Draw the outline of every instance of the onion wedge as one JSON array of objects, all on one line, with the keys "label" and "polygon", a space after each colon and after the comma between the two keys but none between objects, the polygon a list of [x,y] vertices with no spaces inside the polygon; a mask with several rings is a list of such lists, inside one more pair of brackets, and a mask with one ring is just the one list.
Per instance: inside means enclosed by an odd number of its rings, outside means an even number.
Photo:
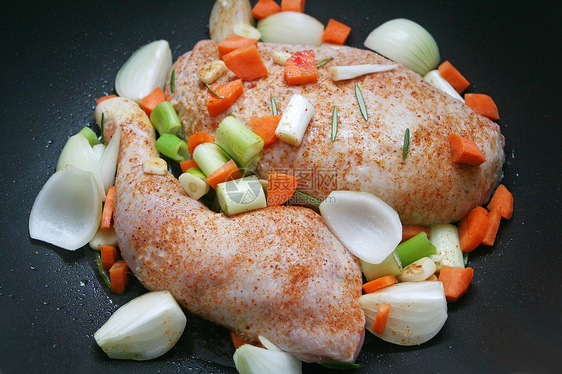
[{"label": "onion wedge", "polygon": [[302,361],[290,354],[282,351],[262,336],[259,336],[260,342],[267,348],[261,348],[248,344],[244,344],[236,350],[233,357],[236,368],[240,374],[298,374],[302,373]]},{"label": "onion wedge", "polygon": [[267,42],[281,44],[299,44],[318,45],[322,44],[322,37],[324,30],[323,24],[313,17],[304,13],[284,11],[269,16],[259,21],[256,28],[261,32],[262,41]]}]

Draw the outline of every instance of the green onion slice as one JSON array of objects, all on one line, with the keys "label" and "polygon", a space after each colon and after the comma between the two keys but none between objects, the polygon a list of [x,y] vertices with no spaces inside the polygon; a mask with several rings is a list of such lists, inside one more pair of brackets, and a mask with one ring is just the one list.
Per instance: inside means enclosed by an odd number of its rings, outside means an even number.
[{"label": "green onion slice", "polygon": [[331,140],[333,141],[336,139],[338,127],[338,120],[337,111],[337,107],[338,106],[334,105],[332,115],[332,119],[331,136]]},{"label": "green onion slice", "polygon": [[318,365],[319,364],[326,367],[334,369],[359,369],[363,367],[363,365],[355,363],[351,363],[333,362],[324,361],[322,362],[318,362]]},{"label": "green onion slice", "polygon": [[175,70],[176,69],[172,70],[170,81],[170,87],[171,93],[174,93],[175,89]]},{"label": "green onion slice", "polygon": [[157,140],[155,145],[157,150],[164,155],[170,158],[179,162],[190,159],[191,157],[189,153],[187,143],[177,136],[173,134],[169,133],[163,133]]},{"label": "green onion slice", "polygon": [[334,57],[331,57],[324,59],[318,62],[317,64],[317,68],[319,68],[325,65],[334,59],[332,58]]},{"label": "green onion slice", "polygon": [[274,116],[278,115],[278,110],[277,106],[276,101],[273,95],[271,93],[271,99],[272,115]]},{"label": "green onion slice", "polygon": [[359,107],[362,115],[366,122],[368,119],[368,115],[363,96],[360,88],[358,84],[356,82],[355,85],[355,92]]},{"label": "green onion slice", "polygon": [[404,161],[407,155],[409,147],[410,132],[409,128],[406,128],[404,138],[403,149],[402,160]]},{"label": "green onion slice", "polygon": [[206,88],[215,96],[221,99],[224,99],[224,96],[222,96],[213,91],[208,83],[205,83]]}]

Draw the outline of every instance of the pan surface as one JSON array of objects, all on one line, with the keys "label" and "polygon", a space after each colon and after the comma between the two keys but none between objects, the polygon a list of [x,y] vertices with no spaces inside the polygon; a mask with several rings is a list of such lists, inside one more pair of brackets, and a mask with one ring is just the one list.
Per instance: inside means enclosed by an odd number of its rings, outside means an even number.
[{"label": "pan surface", "polygon": [[[95,128],[93,112],[96,98],[114,92],[114,79],[118,69],[137,48],[153,40],[167,39],[175,59],[192,48],[198,40],[208,38],[208,19],[213,1],[65,1],[50,2],[2,2],[0,15],[2,32],[0,123],[2,127],[0,187],[1,214],[0,285],[0,373],[236,373],[232,359],[233,350],[227,330],[190,315],[186,330],[177,345],[161,358],[146,362],[110,360],[95,343],[93,334],[119,306],[145,291],[135,281],[127,294],[121,296],[110,293],[98,276],[92,251],[86,248],[71,252],[30,239],[27,220],[36,194],[54,170],[59,153],[68,138],[88,124]],[[476,270],[469,292],[457,302],[448,304],[449,318],[441,332],[433,340],[418,347],[398,347],[368,336],[358,362],[364,366],[356,373],[513,372],[562,372],[562,297],[560,213],[561,203],[560,102],[559,97],[561,52],[560,5],[553,2],[436,1],[373,1],[307,0],[305,11],[325,24],[331,17],[353,27],[347,45],[362,47],[368,32],[389,19],[404,17],[423,25],[436,39],[443,60],[450,60],[472,82],[468,92],[486,93],[493,97],[499,108],[501,129],[507,140],[504,183],[516,198],[513,219],[503,221],[494,247],[480,247],[470,255],[470,266]],[[304,365],[303,372],[332,372],[314,365]]]}]

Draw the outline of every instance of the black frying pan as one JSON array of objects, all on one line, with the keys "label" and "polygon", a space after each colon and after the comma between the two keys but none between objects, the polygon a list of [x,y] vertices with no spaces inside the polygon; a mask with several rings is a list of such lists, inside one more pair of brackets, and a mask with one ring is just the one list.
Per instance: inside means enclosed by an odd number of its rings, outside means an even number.
[{"label": "black frying pan", "polygon": [[[0,292],[0,372],[5,373],[55,372],[60,373],[152,373],[156,372],[235,373],[232,358],[233,350],[226,330],[188,314],[188,327],[177,345],[163,357],[147,362],[109,360],[96,344],[92,335],[120,305],[145,291],[137,282],[121,297],[107,291],[95,269],[94,256],[88,248],[70,252],[30,239],[27,226],[29,213],[36,194],[54,170],[59,153],[68,137],[85,125],[93,124],[94,99],[114,91],[115,73],[135,49],[153,40],[168,39],[176,58],[193,47],[197,40],[208,38],[208,19],[213,1],[77,1],[48,2],[21,1],[1,4],[1,90],[0,120],[2,125],[1,207]],[[560,372],[562,347],[560,336],[562,310],[560,265],[562,258],[559,227],[560,195],[559,109],[560,63],[560,6],[533,2],[453,1],[368,1],[308,0],[305,11],[325,24],[331,16],[353,27],[347,44],[360,47],[371,29],[392,18],[404,17],[418,22],[431,32],[439,45],[442,58],[452,61],[472,83],[469,91],[490,94],[498,104],[508,157],[503,182],[516,198],[513,219],[502,222],[496,246],[476,249],[469,258],[476,275],[468,293],[455,303],[449,304],[449,318],[444,328],[433,340],[419,347],[399,347],[368,336],[358,362],[364,365],[360,373],[397,372]],[[304,372],[321,372],[317,365],[304,365]]]}]

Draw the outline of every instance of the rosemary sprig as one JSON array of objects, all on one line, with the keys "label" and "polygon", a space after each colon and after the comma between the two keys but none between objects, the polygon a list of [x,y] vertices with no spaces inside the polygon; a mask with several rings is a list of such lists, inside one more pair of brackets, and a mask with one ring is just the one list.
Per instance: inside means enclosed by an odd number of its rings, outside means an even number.
[{"label": "rosemary sprig", "polygon": [[368,122],[368,115],[363,96],[360,88],[358,84],[356,82],[355,84],[355,92],[359,107],[362,115],[366,122],[367,120]]},{"label": "rosemary sprig", "polygon": [[225,97],[220,95],[219,95],[213,91],[208,83],[205,83],[206,88],[214,95],[219,98],[223,99]]},{"label": "rosemary sprig", "polygon": [[272,94],[270,95],[271,99],[272,115],[274,116],[278,115],[278,110],[277,106],[276,101],[273,95]]},{"label": "rosemary sprig", "polygon": [[338,129],[338,123],[337,106],[335,105],[333,106],[332,119],[331,135],[331,139],[333,142],[336,138]]},{"label": "rosemary sprig", "polygon": [[318,62],[317,64],[317,68],[319,68],[325,65],[334,59],[332,58],[334,57],[331,57],[324,59]]},{"label": "rosemary sprig", "polygon": [[409,146],[410,132],[409,128],[406,128],[404,138],[403,148],[402,157],[403,162],[406,158],[408,152]]},{"label": "rosemary sprig", "polygon": [[102,112],[101,117],[100,129],[101,129],[103,135],[104,121],[104,112]]},{"label": "rosemary sprig", "polygon": [[295,191],[294,194],[299,196],[305,200],[306,202],[307,203],[315,207],[317,209],[322,202],[322,201],[314,197],[300,191]]},{"label": "rosemary sprig", "polygon": [[111,283],[108,272],[103,266],[100,253],[99,251],[96,251],[96,263],[98,272],[100,276],[108,288],[111,288]]},{"label": "rosemary sprig", "polygon": [[172,70],[170,82],[170,87],[171,93],[174,93],[175,89],[175,70],[176,69]]}]

